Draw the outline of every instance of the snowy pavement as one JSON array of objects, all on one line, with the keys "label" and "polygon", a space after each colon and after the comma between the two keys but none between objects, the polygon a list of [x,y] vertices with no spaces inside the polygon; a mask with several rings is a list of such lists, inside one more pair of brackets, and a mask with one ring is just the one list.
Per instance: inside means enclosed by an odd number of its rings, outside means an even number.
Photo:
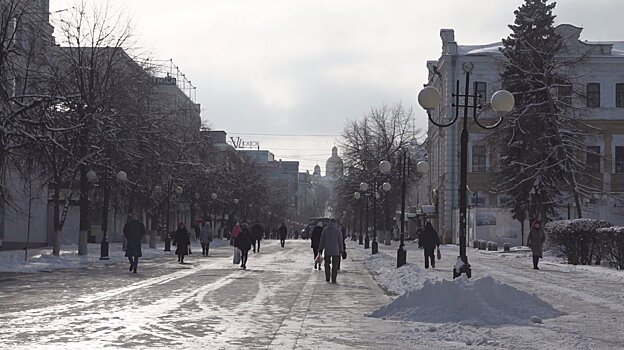
[{"label": "snowy pavement", "polygon": [[244,271],[232,264],[230,246],[211,250],[211,256],[205,258],[196,252],[187,258],[188,263],[180,265],[171,253],[141,260],[138,274],[131,274],[124,263],[105,264],[96,262],[79,269],[64,269],[49,273],[24,274],[8,273],[0,274],[0,344],[9,349],[75,349],[122,348],[153,349],[157,348],[212,349],[382,349],[402,345],[388,337],[396,328],[396,324],[364,316],[392,299],[383,293],[361,264],[346,260],[337,284],[326,284],[323,272],[312,269],[312,252],[307,241],[287,241],[285,249],[273,241],[264,241],[261,253],[250,253],[248,269]]},{"label": "snowy pavement", "polygon": [[[61,257],[71,262],[60,263],[53,257],[31,258],[40,268],[46,260],[49,266],[29,271],[54,271],[47,273],[0,273],[0,349],[84,349],[113,348],[155,349],[393,349],[624,349],[624,273],[591,265],[579,267],[560,264],[553,257],[542,263],[539,271],[532,270],[530,258],[526,252],[502,253],[467,250],[474,274],[471,281],[451,281],[451,271],[458,250],[457,246],[442,246],[442,258],[433,269],[424,270],[422,251],[408,242],[408,265],[396,270],[396,241],[391,247],[380,245],[380,254],[374,255],[349,241],[349,257],[342,265],[337,284],[326,284],[323,272],[313,270],[310,242],[289,240],[282,249],[276,241],[264,241],[261,253],[251,253],[246,271],[232,265],[232,247],[212,248],[210,257],[202,257],[197,246],[185,265],[178,264],[172,253],[143,249],[150,258],[141,260],[138,274],[129,273],[118,246],[111,249],[111,262],[100,262],[96,257],[80,258],[70,251]],[[478,294],[510,303],[503,313],[495,314]],[[488,321],[479,323],[452,320],[458,314]],[[457,293],[465,293],[463,288],[473,288],[465,308]],[[542,323],[531,323],[529,315],[545,311]],[[0,252],[0,266],[9,267],[6,256],[19,253]],[[527,308],[517,312],[518,304]],[[28,264],[18,268],[28,270]]]},{"label": "snowy pavement", "polygon": [[[472,282],[481,278],[492,279],[524,294],[523,299],[518,304],[518,293],[508,292],[509,311],[516,304],[523,306],[527,299],[526,295],[532,294],[563,314],[558,317],[544,319],[541,323],[533,323],[528,320],[523,324],[501,321],[492,313],[489,326],[475,326],[465,322],[444,322],[445,316],[468,310],[476,314],[475,305],[462,305],[450,299],[448,290],[453,288],[438,289],[438,299],[426,300],[426,306],[413,299],[412,309],[432,311],[436,310],[440,315],[430,315],[430,319],[438,319],[442,321],[430,323],[409,321],[415,317],[405,312],[397,314],[393,319],[400,319],[413,325],[413,331],[399,333],[396,338],[408,343],[414,343],[448,349],[479,345],[486,348],[525,349],[624,349],[624,271],[618,271],[596,266],[572,266],[558,262],[556,258],[550,257],[540,264],[540,270],[533,270],[529,252],[508,253],[480,251],[469,248],[467,252],[473,273]],[[435,269],[424,269],[423,252],[413,243],[407,243],[408,255],[408,264],[400,269],[395,269],[397,242],[390,247],[380,244],[380,254],[374,256],[350,242],[357,255],[374,275],[377,282],[392,294],[399,295],[411,290],[422,299],[431,297],[423,292],[443,279],[452,280],[452,268],[458,254],[458,246],[442,246],[442,260],[438,261]],[[410,305],[404,300],[396,300],[403,302],[402,307],[409,309]]]}]

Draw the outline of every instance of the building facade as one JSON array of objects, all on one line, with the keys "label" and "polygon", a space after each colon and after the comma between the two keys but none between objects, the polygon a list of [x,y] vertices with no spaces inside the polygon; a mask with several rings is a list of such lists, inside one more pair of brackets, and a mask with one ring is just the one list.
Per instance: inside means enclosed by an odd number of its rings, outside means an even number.
[{"label": "building facade", "polygon": [[[586,158],[588,166],[594,174],[603,180],[602,191],[582,200],[584,217],[605,219],[615,224],[624,224],[621,206],[624,193],[624,42],[591,42],[579,39],[583,29],[564,23],[555,28],[562,38],[565,49],[561,56],[583,59],[574,65],[567,67],[569,75],[573,76],[584,98],[571,98],[571,103],[580,119],[598,131],[595,136],[589,137],[585,141],[600,157],[588,154]],[[455,117],[454,99],[452,95],[456,92],[456,82],[460,81],[460,94],[464,88],[464,70],[471,70],[471,89],[482,95],[482,102],[487,102],[493,93],[501,88],[502,57],[500,50],[502,42],[483,45],[458,45],[453,29],[441,29],[440,34],[442,42],[442,55],[436,60],[427,62],[429,77],[427,84],[436,87],[442,95],[441,106],[433,111],[431,117],[446,124]],[[522,237],[520,224],[511,218],[509,210],[504,206],[507,196],[503,193],[494,192],[491,185],[494,181],[493,174],[500,156],[488,142],[489,132],[469,121],[468,170],[469,217],[468,242],[476,238],[520,244]],[[460,155],[460,135],[462,122],[458,121],[451,126],[442,129],[429,122],[426,145],[429,162],[428,186],[437,210],[437,217],[433,220],[439,232],[446,241],[458,242],[458,211]],[[561,202],[559,213],[560,218],[574,218],[574,210],[569,210],[571,203]],[[485,122],[498,120],[492,111],[484,110],[480,116]]]}]

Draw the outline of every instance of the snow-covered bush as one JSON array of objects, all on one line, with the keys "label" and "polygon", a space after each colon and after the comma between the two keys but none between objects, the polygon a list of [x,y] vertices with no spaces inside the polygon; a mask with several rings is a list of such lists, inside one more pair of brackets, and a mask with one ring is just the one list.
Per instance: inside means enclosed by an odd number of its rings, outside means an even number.
[{"label": "snow-covered bush", "polygon": [[602,234],[597,233],[597,229],[611,227],[607,221],[590,219],[576,219],[574,220],[560,220],[547,223],[545,227],[548,240],[553,245],[560,246],[569,263],[574,265],[581,264],[589,264],[595,260],[599,264],[602,257],[603,238]]},{"label": "snow-covered bush", "polygon": [[597,230],[598,233],[602,235],[603,248],[604,258],[613,266],[620,270],[624,270],[624,227],[609,227],[607,228],[602,228]]}]

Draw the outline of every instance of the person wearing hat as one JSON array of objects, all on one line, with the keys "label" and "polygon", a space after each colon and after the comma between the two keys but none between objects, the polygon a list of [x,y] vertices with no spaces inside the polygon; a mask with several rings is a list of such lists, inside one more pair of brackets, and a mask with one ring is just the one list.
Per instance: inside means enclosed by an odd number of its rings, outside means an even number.
[{"label": "person wearing hat", "polygon": [[174,238],[174,244],[178,245],[175,252],[178,257],[178,262],[182,264],[184,263],[184,255],[188,255],[189,251],[190,241],[190,235],[183,222],[178,222],[178,228],[175,233]]},{"label": "person wearing hat", "polygon": [[543,254],[543,246],[545,242],[546,238],[543,228],[539,219],[534,219],[533,223],[527,239],[527,247],[531,248],[533,261],[533,269],[538,270],[538,263]]},{"label": "person wearing hat", "polygon": [[330,283],[330,277],[332,283],[336,283],[336,281],[338,270],[338,263],[344,250],[342,234],[337,224],[335,219],[331,219],[326,228],[322,231],[319,243],[319,252],[325,252],[324,260],[326,281]]},{"label": "person wearing hat", "polygon": [[322,222],[319,221],[312,231],[311,236],[311,247],[313,251],[315,261],[315,265],[314,268],[317,269],[317,265],[319,270],[321,269],[321,262],[316,260],[319,250],[319,246],[322,230],[323,232],[323,226]]}]

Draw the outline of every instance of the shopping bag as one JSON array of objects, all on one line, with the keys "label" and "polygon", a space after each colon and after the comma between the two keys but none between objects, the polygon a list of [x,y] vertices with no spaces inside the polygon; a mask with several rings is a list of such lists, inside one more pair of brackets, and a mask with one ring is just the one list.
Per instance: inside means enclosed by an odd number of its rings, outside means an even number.
[{"label": "shopping bag", "polygon": [[237,248],[234,249],[233,264],[239,264],[241,259],[241,251]]},{"label": "shopping bag", "polygon": [[436,254],[437,256],[437,260],[441,260],[441,253],[439,248],[438,246]]},{"label": "shopping bag", "polygon": [[315,262],[320,264],[322,262],[323,258],[321,254],[322,253],[318,253],[316,257],[315,258]]}]

